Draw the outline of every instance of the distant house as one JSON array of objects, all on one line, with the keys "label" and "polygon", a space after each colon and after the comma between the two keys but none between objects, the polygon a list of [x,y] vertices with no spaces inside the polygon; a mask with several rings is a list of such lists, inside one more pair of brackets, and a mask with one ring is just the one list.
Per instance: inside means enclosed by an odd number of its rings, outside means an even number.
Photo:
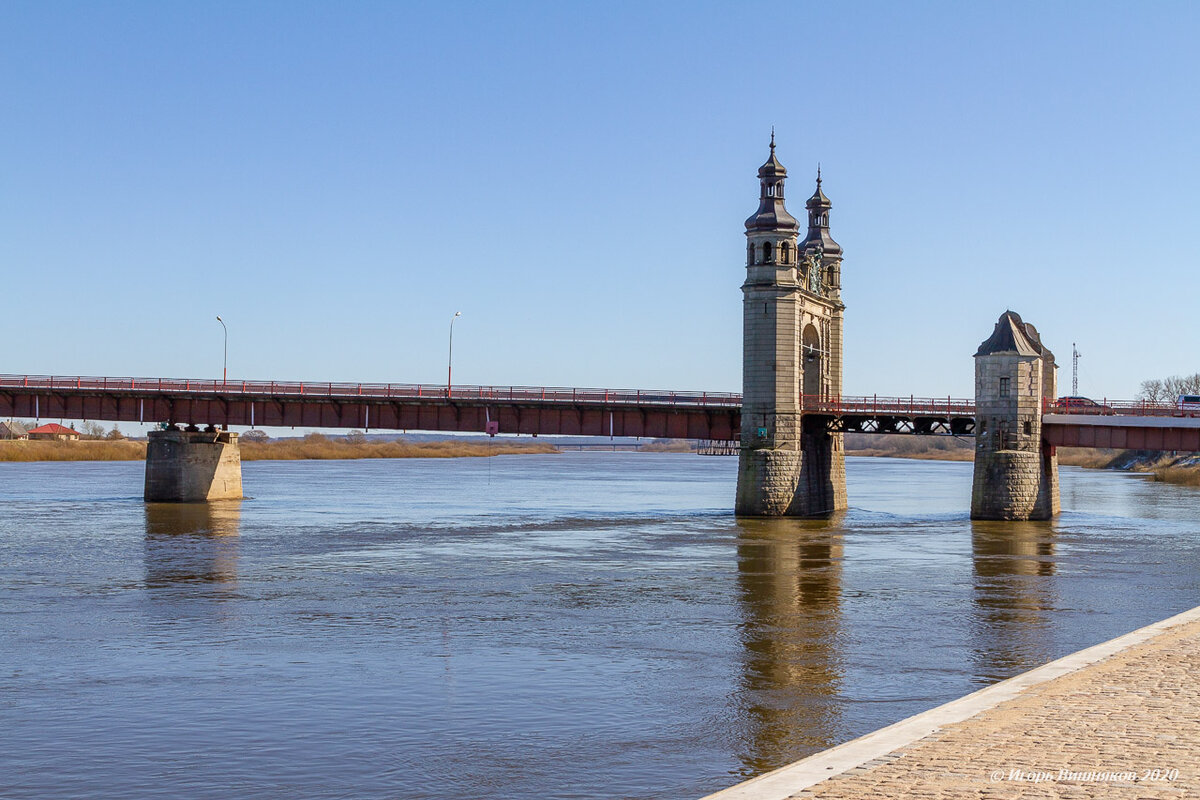
[{"label": "distant house", "polygon": [[21,423],[13,421],[4,422],[0,420],[0,440],[25,440],[29,438],[28,431]]},{"label": "distant house", "polygon": [[74,441],[80,440],[79,433],[73,429],[54,423],[51,423],[32,429],[28,431],[28,439],[35,440]]}]

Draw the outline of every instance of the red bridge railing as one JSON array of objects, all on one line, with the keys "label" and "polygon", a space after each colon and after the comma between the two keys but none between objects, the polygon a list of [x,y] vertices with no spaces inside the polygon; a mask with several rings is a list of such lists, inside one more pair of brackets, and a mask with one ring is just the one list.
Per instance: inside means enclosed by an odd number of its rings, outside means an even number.
[{"label": "red bridge railing", "polygon": [[[16,389],[83,392],[132,392],[179,395],[287,397],[321,399],[375,398],[379,399],[535,402],[541,403],[740,408],[743,398],[737,393],[550,387],[463,385],[451,386],[432,384],[269,381],[226,381],[209,379],[9,375],[0,375],[0,391]],[[804,412],[835,415],[964,417],[976,415],[975,400],[946,397],[845,396],[807,395],[801,399]],[[1043,413],[1052,414],[1158,417],[1200,417],[1200,407],[1190,404],[1102,400],[1063,399],[1044,401]]]},{"label": "red bridge railing", "polygon": [[227,381],[208,379],[0,375],[0,389],[30,389],[108,392],[147,392],[159,394],[280,397],[344,399],[354,398],[456,400],[461,401],[482,400],[527,402],[608,404],[613,405],[676,405],[736,408],[741,406],[741,395],[732,393],[549,387],[457,385],[451,386],[426,384],[260,381]]},{"label": "red bridge railing", "polygon": [[911,396],[905,397],[885,397],[881,396],[859,397],[840,397],[805,395],[802,399],[802,410],[812,413],[825,413],[837,416],[850,415],[878,416],[883,415],[906,416],[975,416],[975,404],[974,400],[956,399],[950,397],[932,398]]}]

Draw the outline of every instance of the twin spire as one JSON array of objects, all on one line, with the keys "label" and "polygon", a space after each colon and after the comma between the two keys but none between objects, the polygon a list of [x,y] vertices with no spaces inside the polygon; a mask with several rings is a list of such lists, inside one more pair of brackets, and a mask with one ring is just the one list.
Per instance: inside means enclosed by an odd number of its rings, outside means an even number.
[{"label": "twin spire", "polygon": [[[758,210],[745,221],[747,232],[776,232],[793,233],[799,231],[799,223],[786,209],[784,202],[784,183],[787,176],[787,170],[776,157],[775,131],[772,125],[769,149],[769,159],[757,170],[760,181],[760,204]],[[822,190],[822,170],[818,162],[815,191],[806,203],[808,214],[808,232],[804,243],[820,243],[824,252],[831,254],[841,254],[841,247],[828,235],[829,213],[832,203]]]}]

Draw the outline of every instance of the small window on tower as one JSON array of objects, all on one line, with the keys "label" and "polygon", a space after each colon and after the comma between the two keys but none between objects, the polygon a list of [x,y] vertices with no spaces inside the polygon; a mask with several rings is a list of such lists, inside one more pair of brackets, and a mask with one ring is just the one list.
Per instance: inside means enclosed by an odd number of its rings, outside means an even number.
[{"label": "small window on tower", "polygon": [[1009,377],[999,377],[999,397],[1009,397]]},{"label": "small window on tower", "polygon": [[768,197],[773,197],[775,192],[774,184],[767,184],[766,188],[766,192]]},{"label": "small window on tower", "polygon": [[1028,436],[1032,434],[1032,422],[1029,420],[1024,420],[1024,434]]},{"label": "small window on tower", "polygon": [[787,265],[790,261],[790,246],[788,242],[783,242],[780,246],[780,262]]},{"label": "small window on tower", "polygon": [[765,242],[763,246],[764,263],[773,263],[773,251],[771,242]]}]

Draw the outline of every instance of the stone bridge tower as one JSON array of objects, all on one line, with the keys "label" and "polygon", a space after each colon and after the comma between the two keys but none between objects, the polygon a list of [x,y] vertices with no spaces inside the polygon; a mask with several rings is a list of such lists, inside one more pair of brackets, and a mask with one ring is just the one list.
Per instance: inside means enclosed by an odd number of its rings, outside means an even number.
[{"label": "stone bridge tower", "polygon": [[798,222],[784,207],[784,187],[787,171],[776,158],[773,133],[768,161],[759,168],[760,208],[745,222],[747,241],[747,278],[742,288],[744,296],[742,426],[735,512],[742,516],[812,516],[846,508],[843,441],[841,433],[830,433],[825,418],[804,413],[816,399],[841,397],[843,305],[840,298],[841,247],[829,235],[830,200],[823,194],[819,169],[816,190],[807,203],[809,231],[801,242]]},{"label": "stone bridge tower", "polygon": [[1014,312],[1008,310],[1000,317],[990,338],[983,342],[975,355],[976,393],[976,445],[971,512],[972,520],[1043,520],[1053,518],[1060,510],[1057,458],[1053,447],[1044,443],[1042,435],[1042,415],[1045,401],[1056,398],[1056,365],[1053,353],[1043,345],[1036,329]]}]

